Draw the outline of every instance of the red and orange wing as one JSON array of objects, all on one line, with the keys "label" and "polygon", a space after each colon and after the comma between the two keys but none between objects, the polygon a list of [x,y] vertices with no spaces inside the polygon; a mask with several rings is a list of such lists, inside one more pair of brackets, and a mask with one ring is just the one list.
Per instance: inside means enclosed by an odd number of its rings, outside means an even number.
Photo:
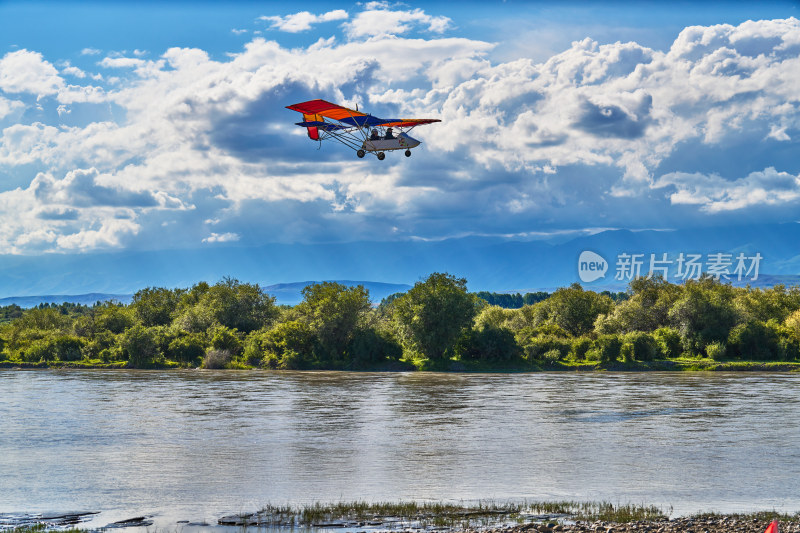
[{"label": "red and orange wing", "polygon": [[309,137],[314,140],[318,140],[320,125],[324,126],[324,118],[335,120],[351,126],[357,126],[410,127],[438,122],[440,119],[380,119],[362,112],[331,103],[321,99],[317,99],[288,106],[286,108],[302,113],[304,121],[298,124],[307,127]]},{"label": "red and orange wing", "polygon": [[442,121],[439,119],[391,119],[388,121],[380,123],[382,127],[410,127],[420,125],[428,124]]}]

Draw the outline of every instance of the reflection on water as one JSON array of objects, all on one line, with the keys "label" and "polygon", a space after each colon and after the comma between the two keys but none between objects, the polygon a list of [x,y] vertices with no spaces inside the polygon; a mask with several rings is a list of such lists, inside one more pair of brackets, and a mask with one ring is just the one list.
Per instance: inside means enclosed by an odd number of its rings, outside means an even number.
[{"label": "reflection on water", "polygon": [[166,527],[180,520],[213,520],[222,514],[257,510],[261,505],[346,500],[596,499],[673,506],[678,514],[701,510],[800,509],[800,375],[785,374],[560,373],[556,374],[298,373],[175,371],[47,371],[0,371],[0,512],[103,511],[95,525],[152,513]]}]

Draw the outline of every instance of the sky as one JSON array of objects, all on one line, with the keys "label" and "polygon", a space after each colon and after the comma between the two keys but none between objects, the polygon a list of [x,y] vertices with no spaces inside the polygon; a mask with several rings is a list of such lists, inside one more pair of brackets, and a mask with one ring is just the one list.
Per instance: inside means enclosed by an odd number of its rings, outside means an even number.
[{"label": "sky", "polygon": [[[465,237],[545,239],[617,229],[680,230],[798,222],[800,193],[800,9],[796,2],[508,2],[488,2],[0,2],[0,253],[26,256],[304,243],[432,241]],[[287,105],[318,98],[364,110],[380,117],[438,118],[442,122],[413,130],[423,143],[408,159],[399,152],[361,159],[342,145],[310,141]]]}]

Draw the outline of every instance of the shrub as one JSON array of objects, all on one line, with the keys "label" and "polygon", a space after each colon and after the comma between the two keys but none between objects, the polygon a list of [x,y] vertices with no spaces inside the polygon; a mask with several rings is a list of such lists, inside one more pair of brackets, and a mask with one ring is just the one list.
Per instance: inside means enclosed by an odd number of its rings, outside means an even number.
[{"label": "shrub", "polygon": [[206,369],[223,369],[232,361],[232,354],[226,350],[210,349],[203,359],[202,367]]},{"label": "shrub", "polygon": [[377,363],[388,360],[398,360],[402,357],[403,351],[399,343],[389,335],[378,331],[373,328],[367,328],[356,332],[354,337],[347,349],[347,353],[350,359],[357,368],[366,364]]},{"label": "shrub", "polygon": [[260,331],[251,332],[245,339],[242,357],[246,363],[252,366],[259,366],[265,354],[263,346],[263,340],[267,330],[258,330]]},{"label": "shrub", "polygon": [[547,336],[547,335],[561,338],[565,338],[570,337],[570,334],[566,331],[560,325],[553,323],[546,323],[534,328],[533,334],[537,336]]},{"label": "shrub", "polygon": [[726,354],[726,344],[716,341],[706,345],[705,349],[706,355],[710,358],[718,361],[724,358]]},{"label": "shrub", "polygon": [[604,364],[615,362],[619,359],[622,342],[619,336],[611,334],[601,335],[594,341],[592,349],[589,351],[594,352],[592,357]]},{"label": "shrub", "polygon": [[651,361],[655,359],[659,351],[658,343],[652,335],[648,333],[639,331],[635,331],[627,334],[623,337],[625,343],[630,343],[632,351],[631,356],[634,360],[642,361]]},{"label": "shrub", "polygon": [[779,343],[779,338],[776,325],[754,321],[750,321],[734,327],[730,332],[728,338],[728,344],[729,352],[732,357],[755,360],[773,360],[780,359],[782,355]]},{"label": "shrub", "polygon": [[129,328],[134,325],[135,321],[132,311],[121,305],[109,302],[96,309],[95,314],[95,327],[100,330],[107,330],[119,335]]},{"label": "shrub", "polygon": [[579,337],[575,338],[572,344],[572,348],[570,354],[575,360],[581,360],[586,358],[586,355],[592,346],[592,339],[585,337]]},{"label": "shrub", "polygon": [[82,349],[84,345],[84,341],[77,337],[67,335],[63,335],[55,338],[50,341],[53,346],[56,359],[63,361],[76,361],[82,359]]},{"label": "shrub", "polygon": [[800,340],[793,332],[789,332],[784,329],[779,332],[779,347],[783,359],[788,361],[796,359],[800,356]]},{"label": "shrub", "polygon": [[292,369],[312,368],[315,362],[314,351],[316,344],[316,338],[311,329],[306,323],[298,321],[290,321],[277,324],[272,328],[257,335],[249,347],[250,353],[245,356],[249,359],[253,356],[253,352],[259,350],[263,353],[261,365],[269,368]]},{"label": "shrub", "polygon": [[34,341],[24,351],[22,355],[23,360],[30,362],[49,361],[74,361],[82,359],[82,350],[84,343],[80,338],[68,335],[61,335],[57,337],[45,338]]},{"label": "shrub", "polygon": [[631,363],[635,361],[634,354],[634,345],[630,342],[626,342],[621,345],[620,351],[620,355],[622,358],[623,362],[627,363]]},{"label": "shrub", "polygon": [[462,360],[477,360],[493,362],[510,360],[520,355],[521,351],[511,331],[506,329],[491,327],[487,327],[480,329],[472,329],[467,331],[456,344],[455,352]]},{"label": "shrub", "polygon": [[98,358],[105,363],[108,363],[114,361],[119,360],[121,351],[117,346],[112,348],[106,348],[101,350],[97,355]]},{"label": "shrub", "polygon": [[542,357],[542,360],[549,363],[555,363],[559,361],[562,357],[562,352],[558,349],[551,349],[544,353]]},{"label": "shrub", "polygon": [[22,359],[27,362],[54,361],[56,358],[55,349],[49,341],[45,339],[41,339],[33,342],[25,349],[21,353]]},{"label": "shrub", "polygon": [[205,355],[206,349],[205,343],[201,336],[196,334],[190,334],[175,338],[168,343],[167,354],[170,359],[186,363],[196,364]]},{"label": "shrub", "polygon": [[532,337],[523,347],[525,358],[529,360],[544,360],[544,355],[551,350],[557,350],[559,353],[559,359],[565,357],[569,352],[572,346],[571,342],[568,340],[551,336],[546,336],[542,337]]},{"label": "shrub", "polygon": [[88,359],[93,359],[102,358],[101,355],[102,352],[116,346],[117,342],[116,336],[110,331],[105,330],[103,331],[98,331],[90,340],[86,341],[82,348],[82,355]]},{"label": "shrub", "polygon": [[682,346],[680,333],[676,329],[669,327],[663,327],[653,331],[653,337],[656,342],[662,357],[667,358],[676,358],[680,356],[682,352]]},{"label": "shrub", "polygon": [[159,360],[161,355],[158,349],[157,336],[158,331],[154,328],[147,328],[139,324],[137,324],[126,331],[121,337],[120,342],[120,346],[128,361],[128,365],[135,368],[145,368],[151,366]]},{"label": "shrub", "polygon": [[475,319],[475,329],[482,329],[485,327],[490,327],[499,328],[504,326],[504,323],[515,313],[495,305],[489,305],[482,309]]},{"label": "shrub", "polygon": [[242,344],[237,334],[237,330],[222,326],[213,329],[210,335],[210,343],[212,348],[219,350],[226,350],[235,356],[237,356],[242,353]]}]

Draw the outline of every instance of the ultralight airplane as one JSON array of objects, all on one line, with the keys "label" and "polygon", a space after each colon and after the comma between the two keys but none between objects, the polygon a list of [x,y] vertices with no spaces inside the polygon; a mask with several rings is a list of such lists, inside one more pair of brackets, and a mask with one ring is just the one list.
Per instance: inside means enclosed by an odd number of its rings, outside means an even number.
[{"label": "ultralight airplane", "polygon": [[380,160],[384,160],[386,151],[405,149],[405,157],[411,157],[411,149],[419,145],[420,141],[409,136],[407,132],[417,126],[441,121],[437,119],[383,119],[319,99],[287,106],[286,108],[303,113],[303,121],[295,124],[306,128],[309,138],[316,141],[335,140],[355,150],[358,157],[362,158],[368,153],[372,153]]}]

